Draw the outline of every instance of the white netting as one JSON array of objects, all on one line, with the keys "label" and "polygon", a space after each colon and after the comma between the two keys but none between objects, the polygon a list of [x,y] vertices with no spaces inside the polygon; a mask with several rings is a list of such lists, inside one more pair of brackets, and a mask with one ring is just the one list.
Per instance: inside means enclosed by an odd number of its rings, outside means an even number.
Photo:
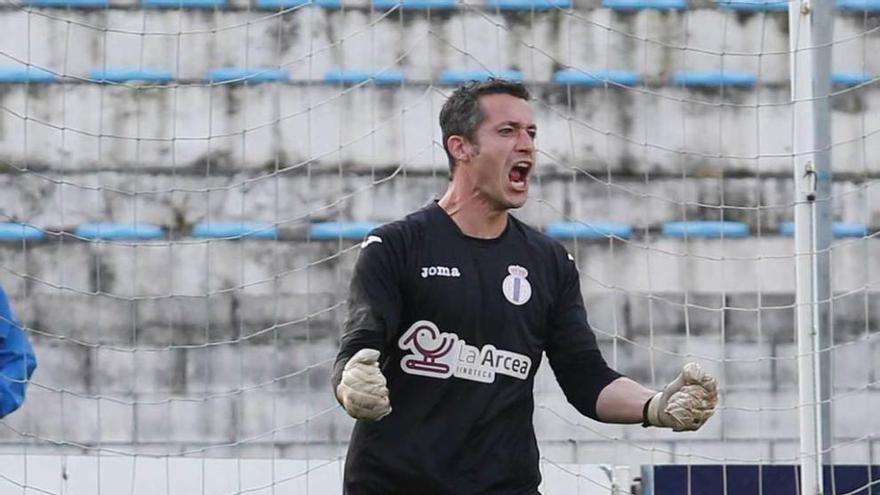
[{"label": "white netting", "polygon": [[[0,281],[35,347],[39,364],[23,408],[0,422],[0,493],[336,493],[351,422],[337,406],[328,386],[359,236],[369,224],[397,219],[445,190],[447,167],[436,118],[456,71],[518,71],[532,91],[539,133],[539,161],[529,204],[517,215],[547,232],[580,232],[581,238],[563,240],[578,261],[586,304],[606,357],[617,369],[655,388],[672,379],[685,360],[697,359],[720,378],[724,404],[703,431],[687,434],[597,424],[568,407],[545,364],[536,383],[536,415],[546,493],[608,493],[613,480],[628,490],[626,477],[591,465],[629,466],[632,477],[649,464],[798,464],[800,460],[797,381],[794,242],[785,223],[794,220],[795,191],[788,13],[733,11],[740,3],[693,2],[684,10],[614,10],[615,0],[536,3],[476,2],[385,8],[365,3],[272,6],[244,1],[156,6],[111,0],[110,4],[0,5],[0,182],[0,222],[33,224],[43,239],[0,241]],[[835,11],[831,107],[833,175],[830,200],[839,235],[830,248],[834,435],[831,454],[836,463],[876,464],[878,423],[877,260],[877,133],[878,20],[867,0],[861,10]],[[118,238],[107,238],[109,223],[126,228]]]}]

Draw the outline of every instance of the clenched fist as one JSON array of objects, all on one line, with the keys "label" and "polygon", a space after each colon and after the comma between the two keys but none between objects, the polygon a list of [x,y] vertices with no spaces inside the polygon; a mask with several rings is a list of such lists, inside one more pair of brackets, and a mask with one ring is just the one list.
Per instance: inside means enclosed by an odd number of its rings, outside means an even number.
[{"label": "clenched fist", "polygon": [[675,431],[686,431],[699,429],[713,414],[718,401],[717,385],[714,378],[706,374],[699,364],[693,362],[685,364],[679,376],[648,401],[645,417],[646,425],[672,428]]},{"label": "clenched fist", "polygon": [[349,359],[343,370],[341,381],[336,390],[337,396],[348,414],[357,419],[363,419],[373,421],[378,421],[391,412],[389,393],[386,380],[379,367],[378,360],[380,356],[380,351],[373,349],[362,349]]}]

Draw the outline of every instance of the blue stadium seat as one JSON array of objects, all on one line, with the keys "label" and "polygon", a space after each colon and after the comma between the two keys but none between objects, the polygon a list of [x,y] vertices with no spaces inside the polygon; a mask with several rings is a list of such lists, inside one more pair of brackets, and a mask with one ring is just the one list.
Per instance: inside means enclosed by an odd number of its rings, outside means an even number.
[{"label": "blue stadium seat", "polygon": [[422,10],[449,10],[457,8],[456,0],[374,0],[373,5],[375,9],[384,10],[389,10],[398,6],[403,9]]},{"label": "blue stadium seat", "polygon": [[212,222],[210,223],[198,223],[193,226],[191,236],[198,238],[241,238],[264,239],[278,239],[278,228],[271,224],[256,223],[234,222],[216,223]]},{"label": "blue stadium seat", "polygon": [[75,8],[106,8],[109,4],[108,0],[24,0],[24,5],[31,7]]},{"label": "blue stadium seat", "polygon": [[863,237],[867,235],[867,229],[865,225],[859,224],[839,222],[834,222],[832,225],[832,233],[833,237],[838,238],[859,237]]},{"label": "blue stadium seat", "polygon": [[749,88],[754,87],[757,83],[757,78],[754,74],[741,72],[725,71],[707,71],[679,71],[674,74],[672,80],[672,85],[691,87],[734,87]]},{"label": "blue stadium seat", "polygon": [[195,9],[223,8],[227,6],[227,0],[142,0],[142,5],[145,7],[158,8],[172,8]]},{"label": "blue stadium seat", "polygon": [[747,237],[750,233],[750,229],[748,225],[740,222],[726,221],[684,221],[680,222],[669,222],[662,225],[662,235],[668,237],[687,238],[718,238],[723,237],[727,238],[742,237]]},{"label": "blue stadium seat", "polygon": [[686,10],[688,7],[687,0],[602,0],[602,6],[613,10],[627,11],[653,9],[654,10]]},{"label": "blue stadium seat", "polygon": [[337,84],[357,84],[369,81],[381,85],[388,85],[399,84],[405,81],[405,77],[402,71],[394,70],[387,70],[375,72],[364,70],[338,69],[328,71],[325,75],[324,80],[326,83]]},{"label": "blue stadium seat", "polygon": [[522,81],[522,72],[515,70],[465,70],[450,69],[442,72],[439,77],[439,83],[446,85],[458,85],[473,81],[483,81],[492,77],[514,81]]},{"label": "blue stadium seat", "polygon": [[58,75],[46,70],[31,66],[19,66],[15,67],[0,67],[0,83],[51,83],[59,80]]},{"label": "blue stadium seat", "polygon": [[837,0],[837,9],[845,11],[870,12],[875,12],[880,11],[880,0]]},{"label": "blue stadium seat", "polygon": [[381,225],[380,223],[368,222],[321,222],[310,225],[309,238],[316,240],[336,240],[340,239],[355,240],[361,240],[372,230]]},{"label": "blue stadium seat", "polygon": [[844,72],[840,71],[838,72],[832,72],[831,77],[833,85],[842,86],[855,86],[871,82],[874,78],[871,74],[860,72]]},{"label": "blue stadium seat", "polygon": [[[867,229],[865,225],[859,224],[840,222],[834,222],[832,225],[832,237],[838,238],[863,237],[867,235]],[[788,237],[794,236],[795,230],[794,222],[785,222],[780,225],[779,230],[780,235]]]},{"label": "blue stadium seat", "polygon": [[222,67],[213,69],[208,72],[208,80],[213,83],[226,82],[245,83],[282,82],[289,81],[289,75],[286,69],[265,68]]},{"label": "blue stadium seat", "polygon": [[76,228],[74,234],[78,237],[89,240],[142,240],[161,239],[164,235],[161,227],[149,224],[129,224],[107,223],[82,224]]},{"label": "blue stadium seat", "polygon": [[548,224],[545,228],[545,232],[548,236],[559,239],[604,239],[609,237],[630,238],[633,234],[633,228],[629,225],[621,223],[607,222],[559,222]]},{"label": "blue stadium seat", "polygon": [[0,241],[15,241],[28,240],[37,241],[45,238],[45,233],[41,230],[30,225],[18,223],[0,223]]},{"label": "blue stadium seat", "polygon": [[783,236],[790,237],[794,236],[794,222],[786,222],[779,225],[779,234]]},{"label": "blue stadium seat", "polygon": [[788,10],[788,3],[784,0],[719,0],[718,4],[721,9],[727,10],[751,12],[775,12]]},{"label": "blue stadium seat", "polygon": [[635,86],[641,84],[641,76],[633,71],[615,70],[566,69],[558,71],[554,74],[553,82],[562,85],[600,87],[604,86],[606,82],[612,85]]},{"label": "blue stadium seat", "polygon": [[99,83],[110,82],[119,83],[131,81],[139,81],[155,83],[165,83],[173,81],[174,78],[170,71],[158,69],[140,68],[96,68],[89,71],[89,78]]},{"label": "blue stadium seat", "polygon": [[310,5],[314,5],[319,7],[333,9],[339,8],[343,5],[341,0],[256,0],[255,5],[258,9],[275,10],[293,8]]},{"label": "blue stadium seat", "polygon": [[486,8],[492,10],[525,11],[543,11],[555,9],[571,9],[572,5],[572,0],[486,0]]}]

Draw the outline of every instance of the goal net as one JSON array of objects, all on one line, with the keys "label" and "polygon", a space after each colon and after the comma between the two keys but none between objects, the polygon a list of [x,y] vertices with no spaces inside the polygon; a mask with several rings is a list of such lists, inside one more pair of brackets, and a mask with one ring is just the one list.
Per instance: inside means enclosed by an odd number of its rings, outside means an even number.
[{"label": "goal net", "polygon": [[[828,188],[815,199],[829,214],[812,225],[834,236],[829,248],[802,254],[795,249],[795,210],[799,203],[797,119],[792,96],[789,4],[768,0],[311,0],[15,0],[0,5],[0,266],[0,283],[39,360],[22,408],[0,421],[0,494],[341,493],[342,466],[353,422],[336,403],[328,382],[345,315],[348,284],[362,238],[371,228],[417,209],[444,192],[449,174],[436,117],[446,97],[464,81],[495,76],[525,81],[532,94],[538,133],[538,161],[528,203],[516,216],[564,243],[577,262],[589,318],[610,365],[647,386],[662,388],[687,361],[699,361],[722,384],[721,406],[704,428],[693,434],[602,424],[583,417],[569,406],[545,363],[536,376],[534,417],[541,453],[542,493],[628,493],[651,485],[654,493],[781,494],[809,453],[801,447],[801,412],[815,406],[798,395],[799,371],[796,264],[800,255],[826,260],[831,284],[815,308],[822,324],[828,432],[824,459],[856,470],[826,474],[827,493],[877,493],[880,345],[877,341],[880,207],[877,75],[880,71],[877,3],[872,0],[839,0],[834,9],[830,95],[822,95],[832,133],[829,151],[831,173],[819,170],[815,179]],[[677,481],[663,477],[666,465],[685,469]]]}]

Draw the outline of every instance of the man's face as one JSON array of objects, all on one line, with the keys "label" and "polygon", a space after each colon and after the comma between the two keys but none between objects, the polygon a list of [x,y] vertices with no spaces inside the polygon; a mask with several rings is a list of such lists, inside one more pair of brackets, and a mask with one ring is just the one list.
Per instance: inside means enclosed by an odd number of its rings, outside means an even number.
[{"label": "man's face", "polygon": [[475,134],[475,144],[476,152],[471,156],[470,163],[465,164],[474,178],[478,190],[494,209],[503,210],[521,207],[526,201],[528,193],[530,176],[534,166],[536,129],[530,104],[525,100],[506,94],[495,94],[479,97],[479,103],[484,117]]}]

